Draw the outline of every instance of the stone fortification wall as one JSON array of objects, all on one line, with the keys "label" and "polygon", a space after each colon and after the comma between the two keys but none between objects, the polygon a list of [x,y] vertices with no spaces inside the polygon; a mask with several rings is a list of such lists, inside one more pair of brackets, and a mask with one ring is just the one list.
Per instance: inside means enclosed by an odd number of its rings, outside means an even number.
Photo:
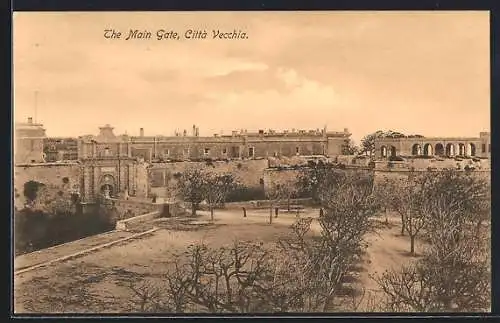
[{"label": "stone fortification wall", "polygon": [[156,163],[149,166],[148,173],[149,186],[148,197],[154,194],[157,196],[170,198],[175,187],[177,179],[182,172],[191,167],[196,168],[200,168],[218,173],[230,173],[235,176],[239,183],[248,187],[257,187],[261,185],[261,180],[263,179],[264,171],[268,166],[267,158],[259,160],[214,161],[204,162],[192,162]]},{"label": "stone fortification wall", "polygon": [[25,198],[23,194],[24,186],[25,182],[34,181],[44,183],[46,194],[54,196],[60,192],[66,193],[73,192],[78,192],[80,188],[80,184],[81,168],[79,164],[75,163],[70,164],[58,163],[44,163],[42,164],[34,164],[16,165],[14,168],[14,183],[15,206],[19,208],[23,206],[25,202]]}]

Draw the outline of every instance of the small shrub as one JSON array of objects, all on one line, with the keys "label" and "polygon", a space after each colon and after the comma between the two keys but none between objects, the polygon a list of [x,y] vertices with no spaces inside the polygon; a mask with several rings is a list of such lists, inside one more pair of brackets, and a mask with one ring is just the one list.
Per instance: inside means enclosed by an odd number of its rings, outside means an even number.
[{"label": "small shrub", "polygon": [[471,171],[475,170],[475,167],[467,165],[464,167],[465,172],[466,171]]}]

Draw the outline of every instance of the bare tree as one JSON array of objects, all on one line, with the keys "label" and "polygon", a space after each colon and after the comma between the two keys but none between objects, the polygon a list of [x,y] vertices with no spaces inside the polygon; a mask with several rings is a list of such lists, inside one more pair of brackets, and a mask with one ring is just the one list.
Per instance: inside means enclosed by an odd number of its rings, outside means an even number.
[{"label": "bare tree", "polygon": [[206,173],[202,168],[189,168],[184,171],[177,180],[177,193],[183,200],[191,203],[191,212],[194,217],[201,201],[202,203],[204,190],[206,179]]},{"label": "bare tree", "polygon": [[424,174],[419,180],[420,188],[418,194],[426,202],[417,204],[420,208],[419,212],[427,215],[425,229],[430,246],[425,250],[423,258],[410,264],[404,266],[399,270],[391,270],[376,279],[386,296],[386,304],[389,310],[398,311],[487,311],[490,303],[490,262],[488,237],[476,229],[477,222],[482,220],[489,211],[488,204],[489,195],[483,181],[466,173],[447,171]]},{"label": "bare tree", "polygon": [[321,183],[321,193],[320,197],[322,205],[325,209],[324,215],[318,219],[320,227],[320,235],[309,239],[304,239],[309,230],[313,220],[303,219],[299,220],[294,227],[295,237],[291,243],[281,242],[289,252],[287,256],[301,264],[300,268],[308,283],[304,293],[308,310],[315,311],[327,311],[332,308],[336,297],[342,289],[342,281],[354,262],[358,260],[361,254],[365,234],[373,228],[369,217],[374,215],[377,208],[375,200],[371,194],[372,188],[371,179],[358,173],[352,174],[338,173],[334,180]]},{"label": "bare tree", "polygon": [[402,234],[406,228],[406,230],[410,239],[410,254],[415,256],[415,239],[424,227],[426,223],[428,214],[427,210],[429,205],[425,197],[425,186],[427,185],[428,177],[410,177],[407,182],[396,186],[392,186],[392,197],[389,197],[393,209],[400,214],[402,221]]},{"label": "bare tree", "polygon": [[320,234],[311,231],[313,219],[309,218],[299,219],[292,227],[291,235],[281,239],[276,243],[264,246],[262,243],[236,242],[232,245],[219,248],[210,248],[205,245],[193,245],[183,254],[175,256],[170,270],[166,273],[161,289],[165,291],[160,298],[175,300],[176,304],[165,307],[177,311],[207,311],[212,313],[285,312],[320,312],[329,311],[337,307],[339,298],[345,286],[344,278],[361,255],[365,234],[372,228],[370,218],[375,213],[377,205],[372,195],[371,179],[356,173],[352,175],[340,175],[335,182],[322,184],[322,204],[326,211],[319,220]]},{"label": "bare tree", "polygon": [[296,197],[298,193],[298,186],[297,182],[295,178],[293,178],[285,181],[281,183],[280,190],[281,188],[281,193],[280,195],[284,198],[286,198],[287,206],[287,211],[290,212],[291,204],[291,199]]},{"label": "bare tree", "polygon": [[[397,194],[397,188],[395,183],[385,178],[384,180],[374,185],[374,189],[373,193],[377,200],[382,211],[385,213],[386,223],[388,223],[388,212],[393,210],[395,194]],[[404,217],[402,217],[401,220],[402,225],[401,234],[404,235]]]},{"label": "bare tree", "polygon": [[462,241],[456,244],[450,232],[447,240],[433,246],[426,253],[425,257],[417,262],[404,265],[400,270],[389,270],[376,280],[386,296],[384,301],[389,311],[400,311],[417,312],[426,311],[435,312],[442,311],[446,312],[469,311],[488,311],[490,302],[490,276],[488,259],[485,255],[483,243],[474,238],[466,243]]},{"label": "bare tree", "polygon": [[424,204],[425,210],[429,215],[429,220],[427,224],[427,231],[432,232],[438,231],[440,228],[454,226],[454,234],[456,239],[460,239],[463,231],[467,231],[470,225],[475,227],[475,235],[479,237],[481,227],[484,222],[490,219],[491,213],[491,186],[489,182],[476,176],[472,173],[451,171],[451,169],[437,173],[429,173],[424,175],[425,181],[425,200],[429,202]]},{"label": "bare tree", "polygon": [[227,196],[237,185],[237,184],[232,174],[226,174],[206,173],[203,182],[203,196],[207,202],[209,206],[210,213],[212,222],[214,219],[214,208],[218,205],[225,202]]},{"label": "bare tree", "polygon": [[316,162],[318,163],[310,162],[308,166],[301,169],[298,176],[298,180],[297,183],[299,192],[310,194],[314,202],[319,203],[320,201],[320,195],[319,197],[321,191],[320,187],[322,183],[329,180],[334,174],[334,170],[331,164],[328,164],[321,161]]},{"label": "bare tree", "polygon": [[266,192],[265,193],[268,200],[269,206],[269,223],[272,224],[273,212],[273,211],[277,205],[278,206],[282,197],[284,192],[280,183],[272,183],[271,185],[266,188]]},{"label": "bare tree", "polygon": [[[170,299],[172,304],[168,306],[163,306],[163,310],[184,311],[206,311],[212,313],[282,312],[295,309],[300,302],[301,292],[293,289],[292,273],[282,258],[272,256],[278,254],[265,249],[259,243],[243,242],[235,242],[232,246],[219,248],[210,248],[204,244],[192,245],[184,255],[176,255],[173,261],[173,268],[165,275],[164,294],[160,297],[149,297],[149,302],[145,305],[139,304],[145,308],[152,308],[157,299]],[[140,294],[151,296],[157,289],[150,288],[148,292]]]}]

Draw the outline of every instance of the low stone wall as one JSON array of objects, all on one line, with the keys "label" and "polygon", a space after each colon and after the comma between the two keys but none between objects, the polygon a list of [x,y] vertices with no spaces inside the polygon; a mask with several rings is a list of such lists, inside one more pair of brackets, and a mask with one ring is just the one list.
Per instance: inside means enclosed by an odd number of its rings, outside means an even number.
[{"label": "low stone wall", "polygon": [[[408,180],[408,176],[413,172],[408,169],[378,169],[374,171],[374,185],[379,184],[386,180],[393,181],[404,181]],[[477,169],[469,173],[474,175],[487,181],[491,180],[491,170],[477,170]],[[412,170],[414,172],[419,173],[424,173],[428,171],[422,169],[420,170]],[[459,171],[466,172],[463,170],[456,170]]]},{"label": "low stone wall", "polygon": [[127,219],[135,217],[154,212],[161,214],[161,216],[178,216],[184,214],[185,210],[179,203],[154,203],[147,201],[128,200],[120,199],[110,199],[112,205],[118,213],[118,217],[120,220]]},{"label": "low stone wall", "polygon": [[[270,202],[267,200],[257,200],[253,201],[235,202],[225,203],[225,209],[240,209],[244,207],[248,209],[261,209],[270,207]],[[311,198],[304,198],[302,199],[291,199],[289,204],[294,205],[311,206],[313,203]],[[282,208],[287,206],[287,201],[283,199],[280,203],[280,207]]]},{"label": "low stone wall", "polygon": [[122,231],[126,231],[135,223],[143,221],[151,221],[156,218],[160,217],[160,212],[156,211],[155,211],[130,218],[122,220],[116,222],[116,226],[115,229],[118,230]]},{"label": "low stone wall", "polygon": [[375,168],[380,170],[397,169],[427,170],[428,168],[439,169],[463,169],[467,167],[472,167],[477,170],[490,170],[491,168],[489,159],[458,158],[458,159],[445,157],[441,158],[436,157],[434,158],[406,158],[405,161],[375,161]]},{"label": "low stone wall", "polygon": [[14,200],[16,208],[23,208],[26,201],[25,197],[23,194],[24,184],[30,181],[35,181],[44,184],[45,193],[49,196],[57,196],[61,192],[65,193],[78,192],[79,188],[81,172],[81,166],[77,163],[42,163],[40,164],[19,164],[15,165],[13,182],[14,188]]}]

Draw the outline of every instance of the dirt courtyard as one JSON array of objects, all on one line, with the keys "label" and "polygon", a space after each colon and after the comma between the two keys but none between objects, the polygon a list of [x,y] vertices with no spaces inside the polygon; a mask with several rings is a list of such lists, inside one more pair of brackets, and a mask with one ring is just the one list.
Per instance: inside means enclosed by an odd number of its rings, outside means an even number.
[{"label": "dirt courtyard", "polygon": [[[241,211],[227,210],[217,210],[215,214],[215,225],[203,225],[209,218],[208,212],[200,212],[201,216],[196,220],[200,223],[189,230],[174,230],[163,227],[160,219],[155,224],[159,229],[151,236],[124,244],[105,249],[71,260],[17,275],[14,279],[14,304],[16,313],[123,313],[137,311],[131,304],[131,292],[128,286],[132,281],[141,278],[160,279],[172,252],[184,250],[188,245],[202,241],[211,246],[218,246],[232,243],[235,239],[248,240],[274,241],[281,236],[290,232],[290,226],[296,219],[296,213],[281,212],[278,218],[273,218],[273,224],[269,225],[269,210],[248,210],[246,219]],[[378,230],[367,237],[368,245],[366,254],[356,273],[356,285],[366,291],[365,295],[376,295],[377,286],[370,277],[394,266],[398,266],[412,259],[408,256],[409,244],[408,237],[400,235],[399,218],[389,217],[388,225],[384,224],[385,217],[376,220]],[[301,212],[300,217],[318,217],[319,210],[309,209]],[[372,305],[363,300],[357,310],[362,311],[373,310]],[[319,225],[313,221],[313,230],[319,230]],[[416,249],[419,253],[420,244],[417,240]]]}]

